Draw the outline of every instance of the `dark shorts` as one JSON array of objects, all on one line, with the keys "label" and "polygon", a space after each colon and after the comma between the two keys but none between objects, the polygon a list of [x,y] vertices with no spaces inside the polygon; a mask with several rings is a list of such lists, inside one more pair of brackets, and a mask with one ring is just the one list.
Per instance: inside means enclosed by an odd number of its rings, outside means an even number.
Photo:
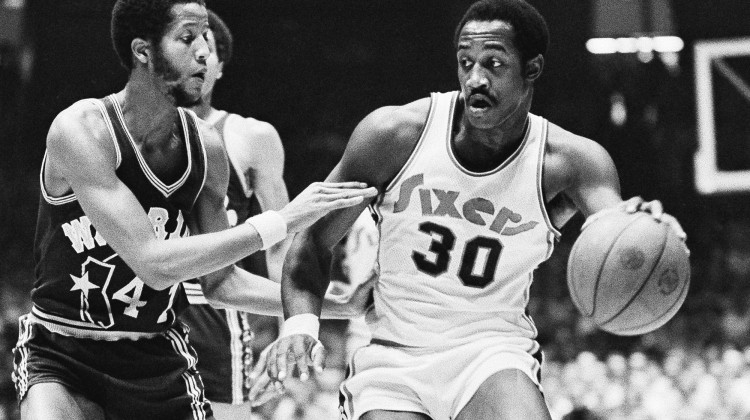
[{"label": "dark shorts", "polygon": [[248,401],[248,394],[251,384],[249,377],[253,363],[252,334],[247,314],[232,310],[217,309],[205,304],[191,304],[180,316],[180,320],[190,328],[190,343],[198,354],[198,369],[204,382],[206,395],[209,401],[232,404],[241,404]]},{"label": "dark shorts", "polygon": [[59,383],[82,395],[101,406],[109,416],[116,418],[141,419],[206,419],[212,415],[210,405],[204,396],[203,385],[195,366],[196,353],[187,343],[187,329],[179,323],[157,337],[134,340],[105,341],[73,337],[52,333],[42,326],[31,322],[26,315],[20,319],[19,340],[13,351],[14,361],[13,379],[18,400],[22,401],[30,387],[39,383]]}]

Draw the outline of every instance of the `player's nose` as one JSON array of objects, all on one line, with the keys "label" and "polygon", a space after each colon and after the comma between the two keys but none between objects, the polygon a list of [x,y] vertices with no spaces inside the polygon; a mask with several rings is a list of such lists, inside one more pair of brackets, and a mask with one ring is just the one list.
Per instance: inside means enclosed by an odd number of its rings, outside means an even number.
[{"label": "player's nose", "polygon": [[205,64],[211,52],[210,47],[207,41],[201,37],[198,37],[198,44],[195,53],[196,59],[200,64]]},{"label": "player's nose", "polygon": [[469,76],[466,81],[466,87],[474,89],[480,87],[488,87],[488,80],[486,76],[480,67],[481,66],[475,66],[469,71]]}]

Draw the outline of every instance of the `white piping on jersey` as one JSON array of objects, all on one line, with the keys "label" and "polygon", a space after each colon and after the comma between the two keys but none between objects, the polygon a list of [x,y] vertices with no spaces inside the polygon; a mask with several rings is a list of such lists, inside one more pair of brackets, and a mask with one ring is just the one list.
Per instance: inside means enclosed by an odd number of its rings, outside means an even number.
[{"label": "white piping on jersey", "polygon": [[48,194],[45,187],[44,181],[44,177],[45,169],[47,158],[47,151],[45,150],[40,171],[39,181],[40,183],[40,189],[43,197],[48,204],[53,205],[61,205],[77,201],[77,197],[74,192],[60,197],[54,197]]},{"label": "white piping on jersey", "polygon": [[[533,271],[528,274],[528,280],[524,292],[524,308],[527,308],[530,300],[530,289],[534,279]],[[526,310],[522,314],[522,318],[528,322],[533,332],[533,336],[534,338],[538,337],[538,330],[533,320]],[[548,241],[548,254],[551,249]],[[539,346],[539,345],[534,339],[535,346]],[[531,355],[535,352],[530,352]]]},{"label": "white piping on jersey", "polygon": [[226,320],[230,335],[230,356],[231,360],[232,404],[240,404],[244,402],[243,388],[244,384],[244,376],[243,357],[244,353],[243,344],[241,340],[242,332],[238,311],[229,309],[225,310]]},{"label": "white piping on jersey", "polygon": [[[201,193],[205,185],[209,168],[207,153],[205,146],[204,138],[198,122],[199,118],[192,110],[184,109],[193,119],[198,134],[198,138],[200,145],[204,163],[203,178],[200,186],[196,193],[192,204],[194,205],[198,197]],[[186,121],[182,120],[186,131],[187,129]]]},{"label": "white piping on jersey", "polygon": [[166,185],[155,175],[142,155],[129,130],[125,123],[122,109],[114,94],[109,96],[113,103],[116,114],[133,149],[140,166],[143,172],[154,187],[162,193],[166,197],[168,197],[182,186],[187,180],[192,168],[192,155],[189,132],[185,114],[182,108],[177,108],[181,120],[184,136],[184,140],[187,151],[187,168],[181,177],[174,183],[170,185]]},{"label": "white piping on jersey", "polygon": [[[115,169],[119,168],[122,161],[121,151],[117,139],[111,120],[102,101],[98,99],[91,98],[89,101],[96,105],[100,112],[104,121],[113,143],[116,156],[116,164]],[[69,194],[58,197],[54,197],[48,194],[44,182],[44,174],[47,157],[47,151],[45,151],[40,172],[40,189],[46,202],[51,205],[61,205],[73,202],[77,200],[77,196],[72,192]]]},{"label": "white piping on jersey", "polygon": [[13,374],[13,379],[18,388],[19,398],[22,400],[28,390],[28,378],[29,380],[28,365],[29,351],[27,344],[32,336],[32,326],[28,316],[22,316],[19,320],[19,339],[16,348],[21,355],[21,359],[16,365]]},{"label": "white piping on jersey", "polygon": [[121,152],[115,131],[110,117],[102,100],[96,99],[92,99],[90,100],[96,104],[100,111],[110,134],[110,137],[114,145],[116,154],[116,164],[115,169],[119,168],[122,160]]},{"label": "white piping on jersey", "polygon": [[[546,147],[548,139],[548,127],[549,123],[546,119],[543,120],[542,131],[540,142],[538,163],[537,174],[537,185],[539,198],[539,202],[541,206],[541,212],[549,230],[550,230],[556,239],[561,238],[561,232],[553,225],[549,216],[545,205],[546,201],[543,192],[543,170],[546,153]],[[547,256],[548,259],[551,253],[551,248]]]},{"label": "white piping on jersey", "polygon": [[[455,109],[459,96],[459,92],[455,91],[451,100],[448,129],[446,145],[449,157],[458,169],[469,176],[484,176],[493,174],[509,165],[526,148],[531,136],[531,122],[527,116],[526,128],[523,141],[513,154],[500,165],[492,170],[484,172],[473,172],[463,167],[458,161],[454,154],[451,144],[453,126],[455,118]],[[545,206],[545,199],[543,193],[543,168],[548,132],[548,122],[545,118],[543,121],[537,173],[537,187],[542,214],[549,231],[553,234],[553,238],[548,239],[549,247],[547,258],[551,255],[554,240],[561,238],[561,233],[552,223]],[[434,91],[431,95],[431,103],[427,120],[414,151],[398,173],[377,200],[371,207],[378,217],[378,228],[383,217],[379,210],[385,196],[398,182],[416,157],[430,128],[436,112],[437,100]]]},{"label": "white piping on jersey", "polygon": [[464,167],[458,160],[454,153],[452,145],[453,134],[452,136],[455,114],[455,108],[459,92],[455,92],[450,105],[449,121],[447,129],[446,140],[446,146],[448,155],[453,164],[463,173],[470,176],[477,177],[488,176],[498,172],[512,163],[524,151],[528,144],[531,136],[531,124],[528,115],[526,119],[526,127],[523,140],[513,153],[500,164],[496,167],[487,171],[481,172],[474,172]]},{"label": "white piping on jersey", "polygon": [[[38,307],[34,306],[29,316],[30,321],[34,323],[42,326],[51,332],[66,336],[78,338],[99,340],[104,341],[114,341],[126,339],[135,341],[140,339],[157,337],[163,333],[157,332],[140,332],[118,331],[91,329],[98,326],[89,323],[77,322],[66,318],[62,318],[42,312]],[[64,325],[57,322],[63,322],[69,325]],[[80,324],[83,328],[76,328]]]},{"label": "white piping on jersey", "polygon": [[182,282],[186,295],[190,304],[209,304],[208,300],[206,299],[204,295],[200,284],[187,281],[186,282]]},{"label": "white piping on jersey", "polygon": [[393,188],[401,178],[414,159],[415,159],[424,142],[426,136],[433,121],[437,106],[437,93],[431,93],[431,103],[426,122],[419,139],[409,158],[398,173],[385,189],[381,195],[382,197]]},{"label": "white piping on jersey", "polygon": [[190,347],[183,337],[173,327],[164,334],[171,343],[175,351],[179,354],[184,357],[188,365],[188,369],[181,374],[185,383],[188,394],[191,398],[191,407],[194,420],[206,420],[206,413],[203,406],[205,401],[203,397],[202,384],[198,384],[200,378],[197,374],[196,367],[197,360],[189,351]]}]

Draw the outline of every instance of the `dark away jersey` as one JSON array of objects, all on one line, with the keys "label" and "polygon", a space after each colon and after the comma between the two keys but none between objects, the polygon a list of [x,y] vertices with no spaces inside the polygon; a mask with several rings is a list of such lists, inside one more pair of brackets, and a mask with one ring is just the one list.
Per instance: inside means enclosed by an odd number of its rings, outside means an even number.
[{"label": "dark away jersey", "polygon": [[[179,283],[165,290],[157,291],[146,285],[106,242],[83,211],[74,193],[59,197],[52,197],[47,194],[44,183],[44,162],[41,175],[41,195],[35,242],[36,281],[32,291],[33,317],[52,331],[75,336],[102,339],[137,338],[149,333],[161,333],[172,325],[177,315],[187,303],[183,288]],[[197,118],[191,111],[178,108],[181,129],[187,155],[187,164],[180,178],[170,185],[165,184],[151,170],[137,147],[124,122],[122,110],[115,97],[112,95],[101,100],[92,100],[99,107],[115,145],[117,160],[116,174],[137,198],[150,219],[156,236],[163,240],[189,236],[188,221],[194,204],[205,182],[206,174],[206,154],[202,138],[196,122]]]}]

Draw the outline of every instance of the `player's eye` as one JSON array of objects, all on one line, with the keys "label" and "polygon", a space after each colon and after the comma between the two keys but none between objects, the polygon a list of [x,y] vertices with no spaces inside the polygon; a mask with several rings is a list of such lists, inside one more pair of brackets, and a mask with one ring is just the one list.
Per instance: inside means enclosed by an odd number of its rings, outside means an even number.
[{"label": "player's eye", "polygon": [[461,58],[460,60],[459,58],[459,64],[462,68],[466,69],[470,68],[473,64],[473,62],[472,61],[465,58]]},{"label": "player's eye", "polygon": [[500,60],[496,59],[491,59],[490,62],[490,66],[494,68],[497,68],[502,66],[503,64]]},{"label": "player's eye", "polygon": [[196,38],[191,34],[186,34],[182,36],[181,35],[180,40],[183,42],[187,44],[189,44]]}]

